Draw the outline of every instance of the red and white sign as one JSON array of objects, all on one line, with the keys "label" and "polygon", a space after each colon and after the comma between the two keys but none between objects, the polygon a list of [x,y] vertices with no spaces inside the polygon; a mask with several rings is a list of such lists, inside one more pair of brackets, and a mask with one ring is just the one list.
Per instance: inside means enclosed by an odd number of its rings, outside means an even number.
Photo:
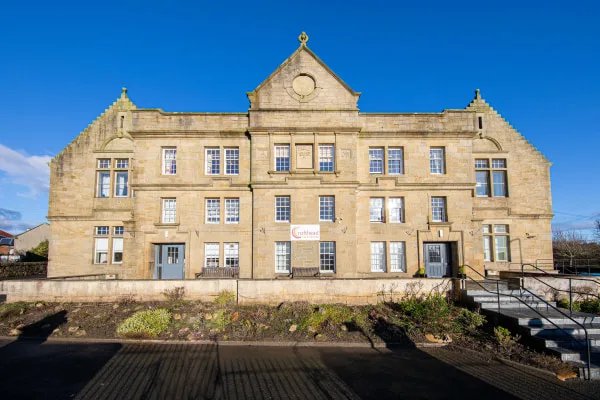
[{"label": "red and white sign", "polygon": [[290,235],[291,241],[320,241],[320,225],[290,225]]}]

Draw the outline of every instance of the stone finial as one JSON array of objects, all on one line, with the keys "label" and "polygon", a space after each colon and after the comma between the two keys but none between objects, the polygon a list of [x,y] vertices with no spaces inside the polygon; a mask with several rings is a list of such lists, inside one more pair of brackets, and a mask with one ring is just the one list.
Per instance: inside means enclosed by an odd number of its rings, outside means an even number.
[{"label": "stone finial", "polygon": [[303,31],[298,37],[298,39],[302,46],[305,46],[309,39],[308,35]]},{"label": "stone finial", "polygon": [[121,92],[121,97],[127,97],[127,89],[126,87],[122,87]]},{"label": "stone finial", "polygon": [[476,89],[475,92],[475,99],[477,99],[477,100],[481,99],[480,90],[481,89]]}]

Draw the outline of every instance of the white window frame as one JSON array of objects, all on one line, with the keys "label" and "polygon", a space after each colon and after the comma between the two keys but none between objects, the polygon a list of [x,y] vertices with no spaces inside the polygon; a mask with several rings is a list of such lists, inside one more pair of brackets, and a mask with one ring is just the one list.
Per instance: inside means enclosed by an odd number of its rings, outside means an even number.
[{"label": "white window frame", "polygon": [[[111,175],[110,170],[98,170],[97,173],[97,192],[96,197],[101,198],[109,198],[111,191]],[[103,179],[104,176],[107,179]]]},{"label": "white window frame", "polygon": [[164,224],[175,224],[177,219],[177,215],[176,211],[177,207],[177,198],[162,198],[161,221]]},{"label": "white window frame", "polygon": [[224,266],[226,267],[239,268],[239,242],[227,242],[223,244],[224,248]]},{"label": "white window frame", "polygon": [[442,223],[448,221],[447,210],[447,201],[446,197],[440,196],[432,196],[430,201],[431,207],[431,222],[438,222]]},{"label": "white window frame", "polygon": [[[482,224],[483,244],[483,249],[484,261],[489,262],[511,262],[510,241],[510,226],[507,224]],[[500,245],[500,240],[506,241],[504,245]]]},{"label": "white window frame", "polygon": [[[319,244],[319,267],[320,273],[335,273],[336,269],[336,241],[320,241]],[[331,269],[324,269],[324,266],[331,266]],[[324,257],[327,256],[327,258]]]},{"label": "white window frame", "polygon": [[220,267],[220,247],[219,243],[211,242],[207,242],[205,245],[204,264],[205,268],[216,268]]},{"label": "white window frame", "polygon": [[[504,158],[493,158],[491,159],[486,158],[482,159],[475,159],[476,191],[476,197],[496,197],[503,198],[509,196],[508,187],[507,160]],[[478,174],[485,174],[487,180],[485,193],[479,193],[479,190],[484,186],[479,181]]]},{"label": "white window frame", "polygon": [[225,175],[239,175],[239,147],[224,147],[225,171]]},{"label": "white window frame", "polygon": [[275,273],[284,273],[289,274],[291,271],[291,241],[279,241],[275,243],[275,249],[274,253],[275,257]]},{"label": "white window frame", "polygon": [[[286,195],[284,196],[275,196],[275,222],[287,223],[291,222],[291,197]],[[287,204],[280,204],[279,199],[282,202],[287,199]],[[287,214],[287,219],[280,219],[279,216],[286,216]]]},{"label": "white window frame", "polygon": [[[162,175],[177,175],[177,147],[162,147]],[[170,168],[167,170],[167,166]],[[173,155],[171,156],[168,155]]]},{"label": "white window frame", "polygon": [[[385,151],[384,147],[369,147],[369,174],[384,174],[385,166]],[[381,165],[381,170],[373,167]],[[377,155],[376,152],[381,154],[380,159]]]},{"label": "white window frame", "polygon": [[[121,237],[113,237],[112,240],[112,264],[122,264],[123,256],[123,243],[124,239]],[[117,261],[116,258],[117,253],[121,253],[121,261]],[[119,245],[117,244],[120,243]]]},{"label": "white window frame", "polygon": [[[221,152],[219,147],[205,147],[205,175],[220,175],[221,167]],[[217,161],[217,163],[213,165],[213,161]],[[212,168],[216,166],[216,172]]]},{"label": "white window frame", "polygon": [[[387,160],[388,174],[391,175],[400,175],[404,174],[404,154],[403,147],[397,146],[387,147],[387,152],[388,162]],[[399,169],[396,173],[391,167],[393,161],[397,161],[399,164]],[[400,152],[393,155],[392,157],[392,152]]]},{"label": "white window frame", "polygon": [[385,197],[371,197],[369,200],[369,221],[372,223],[385,223]]},{"label": "white window frame", "polygon": [[404,197],[389,197],[388,200],[389,220],[388,218],[389,223],[405,223],[404,216]]},{"label": "white window frame", "polygon": [[430,173],[434,175],[442,175],[446,173],[445,162],[445,147],[435,146],[430,147]]},{"label": "white window frame", "polygon": [[382,241],[370,242],[371,253],[370,251],[371,257],[371,272],[381,273],[385,273],[387,269],[386,268],[386,247],[385,242]]},{"label": "white window frame", "polygon": [[[335,172],[335,149],[334,144],[321,144],[318,146],[319,166],[319,172]],[[325,169],[322,165],[326,165]]]},{"label": "white window frame", "polygon": [[[94,241],[94,264],[103,265],[109,265],[109,237],[96,237]],[[104,245],[100,246],[101,242]],[[101,260],[104,259],[104,261]]]},{"label": "white window frame", "polygon": [[221,210],[220,203],[220,198],[205,198],[205,224],[220,224],[220,219],[221,221],[220,214]]},{"label": "white window frame", "polygon": [[[274,147],[274,170],[277,172],[289,172],[291,169],[291,148],[290,144],[275,144]],[[287,168],[284,168],[284,160],[287,159]],[[278,160],[282,161],[278,167]]]},{"label": "white window frame", "polygon": [[319,222],[335,222],[335,196],[331,196],[327,195],[328,196],[319,196]]},{"label": "white window frame", "polygon": [[239,224],[240,218],[240,198],[225,198],[225,224]]},{"label": "white window frame", "polygon": [[[114,196],[117,197],[129,197],[129,171],[119,170],[114,173],[115,177],[114,182],[114,191],[115,189]],[[124,185],[119,182],[119,176],[125,175],[125,180]],[[119,194],[121,189],[124,191]]]},{"label": "white window frame", "polygon": [[406,272],[406,243],[403,241],[394,241],[390,242],[389,241],[390,269],[391,272]]}]

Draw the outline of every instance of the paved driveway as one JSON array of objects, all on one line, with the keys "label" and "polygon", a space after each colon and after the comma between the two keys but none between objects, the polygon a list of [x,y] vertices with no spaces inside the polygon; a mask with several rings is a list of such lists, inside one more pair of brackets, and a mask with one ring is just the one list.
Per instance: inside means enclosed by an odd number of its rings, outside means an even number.
[{"label": "paved driveway", "polygon": [[312,348],[221,346],[201,344],[108,343],[0,341],[0,379],[1,397],[8,399],[295,399],[566,399],[572,400],[593,398],[590,393],[600,397],[600,385],[583,382],[561,383],[551,376],[533,370],[488,361],[471,352],[458,352],[441,349],[422,349],[408,348],[391,350],[335,348]]}]

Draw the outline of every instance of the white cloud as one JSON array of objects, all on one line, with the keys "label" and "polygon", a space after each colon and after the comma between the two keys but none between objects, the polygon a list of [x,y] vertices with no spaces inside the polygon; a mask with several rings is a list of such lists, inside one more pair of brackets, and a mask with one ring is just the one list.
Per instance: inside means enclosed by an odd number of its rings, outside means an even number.
[{"label": "white cloud", "polygon": [[49,168],[48,164],[52,157],[46,155],[38,156],[34,155],[32,156],[18,152],[0,144],[0,170],[5,176],[5,181],[9,183],[27,188],[27,191],[16,195],[33,198],[37,198],[40,194],[48,191],[49,185]]},{"label": "white cloud", "polygon": [[14,234],[19,233],[33,226],[32,225],[22,222],[22,215],[20,212],[3,208],[0,208],[0,229]]}]

